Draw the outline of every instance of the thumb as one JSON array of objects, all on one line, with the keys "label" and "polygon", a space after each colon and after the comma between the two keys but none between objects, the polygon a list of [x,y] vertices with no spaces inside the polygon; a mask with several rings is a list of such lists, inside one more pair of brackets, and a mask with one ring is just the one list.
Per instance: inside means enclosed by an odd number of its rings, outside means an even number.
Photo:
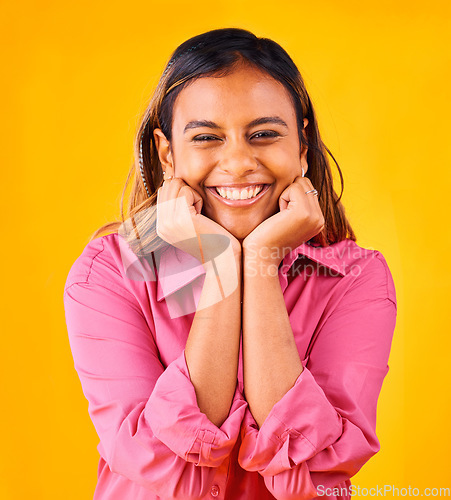
[{"label": "thumb", "polygon": [[291,183],[281,194],[279,198],[279,207],[280,211],[283,211],[287,209],[289,204],[292,199],[291,192],[292,194],[292,189],[293,185]]},{"label": "thumb", "polygon": [[188,186],[183,186],[179,194],[185,197],[190,211],[192,215],[196,215],[201,213],[202,208],[203,204],[203,200],[201,196],[195,190]]}]

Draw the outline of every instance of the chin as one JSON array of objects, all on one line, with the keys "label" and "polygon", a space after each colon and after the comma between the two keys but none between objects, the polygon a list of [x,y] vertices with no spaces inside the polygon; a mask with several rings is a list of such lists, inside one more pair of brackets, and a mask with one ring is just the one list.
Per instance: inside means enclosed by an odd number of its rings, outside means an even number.
[{"label": "chin", "polygon": [[219,222],[221,226],[225,229],[237,239],[241,241],[245,239],[259,224],[258,223],[254,224],[239,225],[233,224],[221,223]]},{"label": "chin", "polygon": [[228,214],[219,213],[213,214],[204,214],[222,227],[238,240],[242,241],[257,227],[267,218],[264,213],[252,214],[247,214],[240,212],[242,213]]},{"label": "chin", "polygon": [[241,242],[253,231],[251,230],[236,230],[228,229],[229,233],[233,235],[235,238]]}]

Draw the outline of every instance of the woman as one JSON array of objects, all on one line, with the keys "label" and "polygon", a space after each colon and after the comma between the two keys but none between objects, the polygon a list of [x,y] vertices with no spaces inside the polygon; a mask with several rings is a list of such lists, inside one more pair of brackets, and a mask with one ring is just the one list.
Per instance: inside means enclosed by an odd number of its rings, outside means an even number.
[{"label": "woman", "polygon": [[136,143],[137,159],[128,180],[135,176],[127,221],[101,228],[119,231],[91,241],[72,267],[66,285],[64,299],[71,348],[92,419],[100,439],[98,481],[95,499],[219,498],[232,499],[304,499],[322,495],[332,498],[348,498],[352,491],[350,479],[380,447],[375,432],[377,399],[385,376],[396,316],[395,288],[383,255],[357,246],[354,235],[332,183],[332,176],[312,105],[299,72],[287,53],[274,42],[237,29],[222,29],[195,36],[178,47],[165,70],[139,128]]}]

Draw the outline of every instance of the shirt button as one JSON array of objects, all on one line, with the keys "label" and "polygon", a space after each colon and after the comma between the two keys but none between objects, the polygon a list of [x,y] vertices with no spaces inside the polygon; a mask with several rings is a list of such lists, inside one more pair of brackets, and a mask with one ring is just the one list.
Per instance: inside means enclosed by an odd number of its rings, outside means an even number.
[{"label": "shirt button", "polygon": [[219,495],[220,491],[220,489],[218,485],[213,485],[210,492],[213,497],[217,497]]}]

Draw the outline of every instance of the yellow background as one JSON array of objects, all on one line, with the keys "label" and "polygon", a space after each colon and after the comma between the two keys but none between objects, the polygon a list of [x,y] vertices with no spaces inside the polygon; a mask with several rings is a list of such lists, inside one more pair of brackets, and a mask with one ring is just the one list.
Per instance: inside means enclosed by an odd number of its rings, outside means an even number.
[{"label": "yellow background", "polygon": [[389,485],[418,488],[451,486],[450,378],[449,367],[451,342],[449,321],[450,299],[449,235],[450,171],[450,3],[446,1],[338,1],[278,2],[265,0],[216,2],[88,1],[67,2],[28,0],[2,3],[0,29],[3,75],[1,79],[1,156],[2,252],[1,321],[2,325],[0,499],[92,499],[97,474],[97,437],[89,417],[67,340],[62,298],[67,272],[96,227],[117,217],[121,191],[132,156],[132,141],[137,120],[172,50],[188,37],[213,28],[237,26],[274,39],[283,45],[299,65],[318,113],[323,138],[337,158],[346,178],[344,201],[360,245],[380,249],[389,263],[397,289],[399,310],[388,375],[381,393],[377,430],[383,448],[352,480],[362,487]]}]

